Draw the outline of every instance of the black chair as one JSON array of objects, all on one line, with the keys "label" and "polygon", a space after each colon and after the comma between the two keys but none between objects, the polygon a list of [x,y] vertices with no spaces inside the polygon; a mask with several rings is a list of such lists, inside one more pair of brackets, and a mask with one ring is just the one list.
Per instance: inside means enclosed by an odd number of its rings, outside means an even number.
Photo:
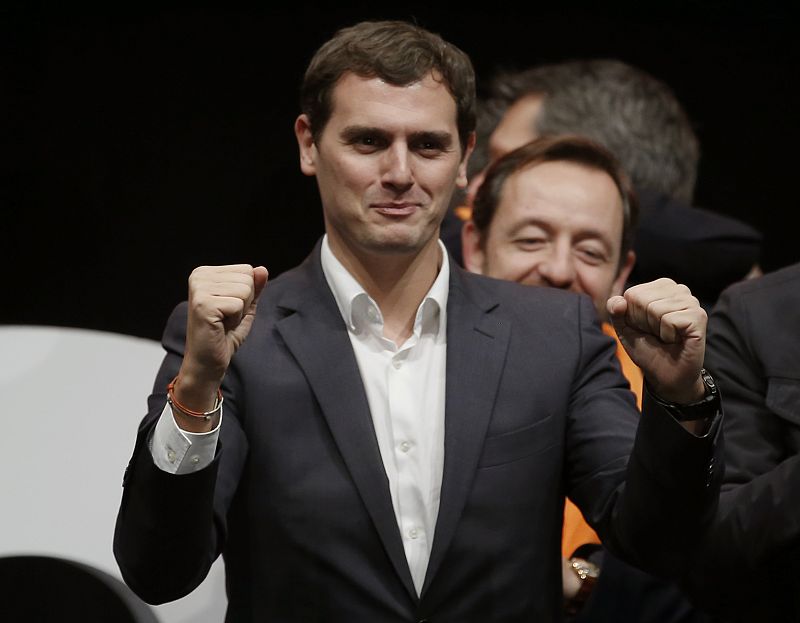
[{"label": "black chair", "polygon": [[85,564],[61,558],[37,555],[0,557],[0,621],[11,623],[21,622],[30,623],[70,622],[101,623],[160,623],[151,608],[137,597],[132,592],[122,581],[105,572]]}]

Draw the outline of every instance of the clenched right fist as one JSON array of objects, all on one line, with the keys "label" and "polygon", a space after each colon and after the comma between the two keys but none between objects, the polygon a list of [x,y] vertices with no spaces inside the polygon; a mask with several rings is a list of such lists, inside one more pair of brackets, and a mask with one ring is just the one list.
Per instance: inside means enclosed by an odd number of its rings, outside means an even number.
[{"label": "clenched right fist", "polygon": [[185,354],[175,388],[175,397],[188,408],[199,411],[206,411],[213,408],[217,391],[233,355],[246,338],[251,328],[255,315],[257,299],[267,282],[268,272],[264,266],[253,267],[245,264],[223,266],[205,266],[194,269],[189,279],[187,336]]}]

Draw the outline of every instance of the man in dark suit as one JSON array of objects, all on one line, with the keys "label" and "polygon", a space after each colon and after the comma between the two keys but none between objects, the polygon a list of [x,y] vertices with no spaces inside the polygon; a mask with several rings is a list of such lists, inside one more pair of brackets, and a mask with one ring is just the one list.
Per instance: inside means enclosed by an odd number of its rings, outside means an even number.
[{"label": "man in dark suit", "polygon": [[304,264],[266,285],[266,268],[243,265],[196,268],[189,280],[189,302],[176,308],[164,334],[165,356],[128,470],[115,536],[115,552],[125,579],[148,602],[177,599],[199,584],[218,554],[225,556],[229,621],[556,621],[561,613],[560,535],[564,497],[568,492],[604,539],[622,555],[676,573],[712,518],[718,486],[719,401],[702,377],[706,316],[688,290],[666,279],[636,287],[608,302],[608,310],[632,358],[643,369],[650,388],[641,427],[631,393],[614,360],[614,343],[600,332],[591,300],[571,293],[531,288],[466,274],[451,264],[437,236],[453,187],[466,185],[466,162],[474,144],[474,76],[467,56],[425,29],[399,22],[376,22],[343,29],[318,51],[306,72],[301,97],[304,110],[295,123],[302,172],[317,177],[327,233]]},{"label": "man in dark suit", "polygon": [[797,559],[800,528],[797,491],[800,486],[800,264],[796,264],[734,285],[723,292],[709,319],[707,365],[717,379],[726,404],[726,471],[716,527],[694,571],[693,587],[698,599],[730,621],[800,621],[800,579],[787,562]]}]

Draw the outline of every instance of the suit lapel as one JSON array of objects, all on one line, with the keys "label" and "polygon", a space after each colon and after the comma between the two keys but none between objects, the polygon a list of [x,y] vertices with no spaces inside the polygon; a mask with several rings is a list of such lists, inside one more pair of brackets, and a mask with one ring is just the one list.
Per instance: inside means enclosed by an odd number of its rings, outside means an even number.
[{"label": "suit lapel", "polygon": [[444,464],[440,506],[431,555],[422,592],[423,597],[440,565],[454,534],[472,485],[503,369],[511,328],[490,313],[498,305],[495,299],[487,297],[473,282],[467,283],[460,269],[451,264],[451,283],[447,308],[447,369],[446,376]]},{"label": "suit lapel", "polygon": [[405,555],[390,495],[388,483],[376,438],[366,395],[345,324],[322,272],[318,246],[299,271],[300,283],[282,298],[280,305],[288,314],[275,325],[304,372],[317,399],[339,450],[395,569],[411,597],[416,601],[417,597]]}]

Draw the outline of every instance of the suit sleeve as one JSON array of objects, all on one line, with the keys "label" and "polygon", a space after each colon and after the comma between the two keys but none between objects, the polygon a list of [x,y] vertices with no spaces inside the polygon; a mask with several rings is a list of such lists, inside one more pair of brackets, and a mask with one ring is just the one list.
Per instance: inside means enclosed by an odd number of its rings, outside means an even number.
[{"label": "suit sleeve", "polygon": [[[578,504],[609,550],[640,568],[661,575],[676,576],[683,572],[700,535],[713,519],[722,475],[720,417],[714,422],[709,433],[702,438],[690,434],[644,391],[643,410],[639,418],[630,390],[627,401],[609,400],[609,374],[620,376],[609,359],[608,348],[588,319],[593,313],[583,305],[581,326],[582,330],[581,359],[574,386],[568,434],[568,454],[570,466],[568,495]],[[630,457],[619,450],[607,452],[631,426],[630,418],[639,423]],[[612,490],[608,491],[608,482],[615,483]],[[608,477],[619,472],[618,480]]]},{"label": "suit sleeve", "polygon": [[757,476],[772,471],[788,454],[786,444],[786,427],[783,419],[770,412],[766,402],[769,382],[762,363],[752,343],[756,333],[752,327],[748,310],[737,297],[727,294],[721,298],[710,319],[706,363],[708,368],[718,381],[728,413],[725,429],[727,444],[725,490],[750,481]]},{"label": "suit sleeve", "polygon": [[236,416],[237,408],[235,398],[236,376],[231,368],[223,383],[225,411],[215,458],[211,465],[194,473],[182,475],[167,474],[155,465],[148,446],[148,439],[166,403],[166,386],[180,368],[184,348],[187,310],[185,302],[176,308],[169,321],[163,337],[163,345],[167,353],[158,372],[152,393],[148,399],[148,413],[140,425],[133,453],[123,478],[123,494],[117,519],[114,538],[114,553],[126,583],[145,601],[156,604],[174,600],[186,595],[201,583],[224,546],[226,530],[226,515],[237,486],[247,452],[247,443]]}]

